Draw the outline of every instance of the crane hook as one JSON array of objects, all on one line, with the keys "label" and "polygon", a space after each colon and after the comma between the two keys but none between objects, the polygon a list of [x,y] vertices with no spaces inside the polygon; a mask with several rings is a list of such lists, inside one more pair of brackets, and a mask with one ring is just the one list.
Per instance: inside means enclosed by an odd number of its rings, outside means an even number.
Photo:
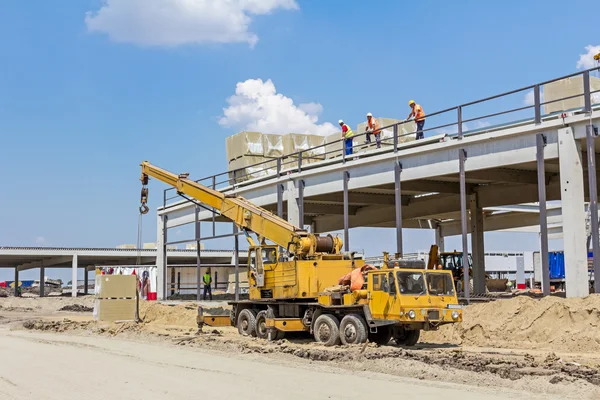
[{"label": "crane hook", "polygon": [[139,208],[140,214],[147,214],[149,210],[149,207],[147,206],[148,194],[148,188],[144,186],[143,186],[141,190],[141,204]]}]

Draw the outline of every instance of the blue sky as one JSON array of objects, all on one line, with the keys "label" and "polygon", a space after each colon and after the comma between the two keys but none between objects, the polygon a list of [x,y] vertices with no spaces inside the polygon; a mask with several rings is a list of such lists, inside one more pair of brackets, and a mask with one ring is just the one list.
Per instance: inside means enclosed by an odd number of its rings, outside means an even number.
[{"label": "blue sky", "polygon": [[[389,117],[406,117],[408,99],[414,98],[429,112],[576,71],[584,47],[600,44],[595,18],[600,12],[600,2],[513,0],[498,2],[466,1],[374,2],[281,0],[214,2],[197,3],[178,0],[82,0],[78,1],[6,0],[0,3],[0,133],[2,139],[0,217],[0,245],[113,247],[121,243],[136,243],[139,190],[139,162],[145,159],[173,171],[187,171],[197,178],[226,170],[225,137],[260,121],[269,130],[285,129],[285,124],[307,122],[294,120],[283,110],[275,115],[252,115],[226,101],[236,93],[236,85],[251,79],[271,80],[278,94],[292,100],[297,110],[312,110],[307,117],[317,130],[342,118],[355,127],[367,112]],[[375,252],[394,246],[393,232],[383,230],[365,230],[352,232],[353,247]],[[536,249],[536,235],[486,234],[487,249]],[[407,251],[428,248],[432,233],[405,234]],[[151,214],[144,221],[144,241],[155,241],[155,217]],[[155,182],[151,187],[151,208],[158,206],[163,187]]]}]

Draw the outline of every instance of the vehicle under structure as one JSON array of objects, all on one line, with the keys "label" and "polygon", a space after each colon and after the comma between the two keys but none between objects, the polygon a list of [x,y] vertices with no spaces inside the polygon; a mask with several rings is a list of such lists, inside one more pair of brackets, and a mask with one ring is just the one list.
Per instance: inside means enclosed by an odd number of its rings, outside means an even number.
[{"label": "vehicle under structure", "polygon": [[[287,332],[308,332],[325,345],[364,343],[368,340],[383,344],[388,343],[392,337],[398,345],[415,345],[421,330],[434,330],[443,324],[462,321],[462,310],[458,303],[451,271],[426,270],[424,264],[416,268],[407,265],[400,260],[392,261],[379,270],[365,265],[363,260],[354,259],[353,254],[342,252],[342,239],[331,235],[321,236],[302,229],[239,196],[229,196],[188,179],[188,174],[175,174],[159,168],[145,161],[141,165],[142,194],[140,212],[147,213],[148,181],[151,177],[175,187],[180,194],[216,212],[235,223],[245,233],[249,243],[248,265],[249,299],[231,302],[230,324],[237,327],[240,334],[274,339],[281,338]],[[205,324],[213,326],[223,322],[223,318],[204,315],[199,308],[198,326]],[[353,276],[350,285],[341,284],[341,277]]]}]

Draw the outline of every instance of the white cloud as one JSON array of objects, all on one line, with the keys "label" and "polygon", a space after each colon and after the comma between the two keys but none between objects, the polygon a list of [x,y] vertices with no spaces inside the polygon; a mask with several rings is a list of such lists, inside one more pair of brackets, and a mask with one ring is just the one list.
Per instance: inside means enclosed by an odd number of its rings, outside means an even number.
[{"label": "white cloud", "polygon": [[305,103],[299,104],[298,108],[303,111],[307,114],[313,116],[317,116],[321,114],[323,110],[322,104],[310,102],[312,103]]},{"label": "white cloud", "polygon": [[266,15],[278,9],[291,10],[299,9],[295,0],[104,0],[102,7],[97,11],[86,13],[85,22],[89,32],[106,33],[113,41],[131,43],[148,46],[174,46],[188,44],[245,42],[253,47],[257,42],[259,37],[248,29],[252,20],[251,15]]},{"label": "white cloud", "polygon": [[576,68],[581,69],[589,69],[597,66],[597,62],[593,58],[596,54],[600,53],[600,45],[592,46],[594,45],[589,45],[585,47],[586,53],[580,55],[579,59],[576,65]]},{"label": "white cloud", "polygon": [[265,82],[260,79],[249,79],[245,81],[237,83],[235,94],[227,99],[228,107],[223,109],[223,116],[218,120],[221,126],[251,131],[257,131],[265,133],[307,133],[321,135],[325,135],[337,132],[339,128],[328,122],[318,124],[318,116],[322,111],[323,107],[317,103],[307,103],[296,106],[292,99],[277,92],[274,84],[270,79]]}]

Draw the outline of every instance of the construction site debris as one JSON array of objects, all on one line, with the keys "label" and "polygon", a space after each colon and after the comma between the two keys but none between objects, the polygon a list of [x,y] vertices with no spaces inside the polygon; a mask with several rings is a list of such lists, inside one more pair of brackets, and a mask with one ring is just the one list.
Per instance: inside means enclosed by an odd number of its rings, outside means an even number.
[{"label": "construction site debris", "polygon": [[578,298],[568,298],[546,297],[538,300],[526,296],[480,304],[469,305],[464,310],[464,319],[462,323],[441,327],[438,332],[423,332],[423,340],[473,346],[483,346],[528,349],[552,349],[556,351],[591,352],[600,352],[600,294],[594,294],[582,299]]},{"label": "construction site debris", "polygon": [[89,307],[84,305],[78,304],[71,304],[73,305],[68,305],[64,306],[57,311],[81,312],[93,312],[93,307]]}]

